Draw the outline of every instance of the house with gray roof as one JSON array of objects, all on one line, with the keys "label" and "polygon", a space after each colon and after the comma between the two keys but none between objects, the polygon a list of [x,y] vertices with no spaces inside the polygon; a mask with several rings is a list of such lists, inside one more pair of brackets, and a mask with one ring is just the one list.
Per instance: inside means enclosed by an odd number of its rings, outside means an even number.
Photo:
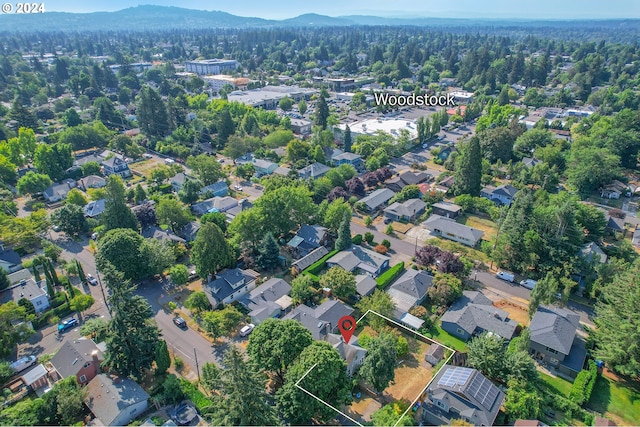
[{"label": "house with gray roof", "polygon": [[497,187],[489,186],[484,187],[481,191],[481,196],[490,200],[496,203],[505,205],[510,206],[518,191],[518,189],[508,184]]},{"label": "house with gray roof", "polygon": [[394,197],[395,193],[391,190],[387,188],[382,188],[374,191],[368,195],[360,199],[358,203],[364,204],[366,212],[373,212],[385,206],[388,201]]},{"label": "house with gray roof", "polygon": [[455,220],[437,215],[431,215],[426,221],[422,223],[423,227],[430,231],[435,235],[440,237],[458,242],[471,247],[476,246],[480,241],[484,233],[480,230],[458,223]]},{"label": "house with gray roof", "polygon": [[254,288],[258,274],[251,270],[244,270],[237,268],[224,270],[216,274],[213,280],[202,287],[210,302],[214,307],[220,303],[227,304],[237,300],[245,295]]},{"label": "house with gray roof", "polygon": [[327,266],[330,268],[337,265],[348,271],[356,273],[363,272],[373,277],[377,277],[389,267],[390,257],[370,250],[357,245],[352,245],[351,250],[340,251],[335,255],[327,260]]},{"label": "house with gray roof", "polygon": [[142,230],[142,235],[144,238],[160,240],[160,241],[170,243],[172,242],[177,243],[186,243],[186,240],[183,238],[178,236],[172,232],[168,230],[164,230],[158,227],[154,226],[149,226]]},{"label": "house with gray roof", "polygon": [[[29,301],[33,304],[36,313],[41,313],[50,307],[49,297],[46,291],[46,281],[42,280],[37,283],[29,272],[27,279],[22,279],[15,284],[8,288],[0,291],[0,305],[10,301],[17,303],[23,298]],[[23,271],[30,272],[26,269]]]},{"label": "house with gray roof", "polygon": [[316,262],[329,253],[328,249],[324,246],[320,246],[320,247],[312,251],[307,255],[300,259],[292,263],[292,267],[298,274]]},{"label": "house with gray roof", "polygon": [[55,380],[60,379],[65,379],[72,376],[76,377],[78,384],[84,385],[91,381],[100,371],[100,365],[102,362],[102,353],[94,341],[90,339],[83,338],[71,341],[66,341],[50,361],[55,371],[53,375]]},{"label": "house with gray roof", "polygon": [[390,287],[387,292],[396,305],[396,317],[400,317],[403,313],[408,313],[411,308],[423,302],[427,295],[427,291],[433,284],[433,277],[424,270],[418,270],[408,269],[402,273]]},{"label": "house with gray roof", "polygon": [[584,246],[581,250],[581,255],[588,261],[596,260],[600,263],[606,263],[608,258],[605,252],[594,242],[590,242]]},{"label": "house with gray roof", "polygon": [[87,395],[85,399],[85,403],[97,419],[96,425],[113,426],[126,426],[133,420],[144,413],[148,407],[148,401],[150,397],[139,384],[128,378],[113,377],[106,374],[99,374],[87,385]]},{"label": "house with gray roof", "polygon": [[509,340],[513,337],[518,326],[517,322],[509,318],[507,312],[498,308],[493,306],[492,301],[481,293],[476,291],[464,291],[462,296],[452,304],[450,308],[444,313],[441,319],[441,326],[443,330],[465,341],[484,332],[489,332],[502,338]]},{"label": "house with gray roof", "polygon": [[191,221],[185,225],[180,231],[180,233],[184,238],[186,242],[190,242],[194,241],[200,228],[200,223],[197,221]]},{"label": "house with gray roof", "polygon": [[71,189],[76,188],[77,184],[75,180],[71,179],[64,179],[59,183],[55,183],[48,188],[43,191],[43,196],[48,203],[53,203],[61,201],[65,199]]},{"label": "house with gray roof", "polygon": [[0,267],[7,271],[7,273],[13,273],[17,271],[22,269],[22,265],[21,256],[17,252],[10,248],[5,248],[3,243],[0,240]]},{"label": "house with gray roof", "polygon": [[261,177],[267,175],[271,175],[278,168],[278,164],[268,160],[260,159],[253,159],[253,165],[256,171],[256,176]]},{"label": "house with gray roof", "polygon": [[637,228],[634,232],[632,236],[632,244],[637,247],[640,247],[640,228]]},{"label": "house with gray roof", "polygon": [[276,278],[271,278],[261,285],[255,288],[247,295],[239,299],[239,302],[248,310],[253,324],[256,325],[269,318],[280,317],[291,307],[291,298],[283,298],[288,296],[291,290],[291,285],[282,279]]},{"label": "house with gray roof", "polygon": [[580,328],[579,315],[571,311],[558,307],[540,306],[536,312],[529,326],[530,336],[529,353],[540,363],[554,367],[562,374],[574,378],[583,368],[586,357],[586,341],[576,333]]},{"label": "house with gray roof", "polygon": [[323,177],[331,168],[319,162],[316,162],[303,168],[298,170],[298,174],[299,178],[304,179],[317,179]]},{"label": "house with gray roof", "polygon": [[78,180],[77,183],[79,187],[85,191],[90,188],[101,188],[106,186],[106,179],[102,177],[95,175],[90,175],[85,177]]},{"label": "house with gray roof", "polygon": [[311,134],[312,128],[312,122],[305,119],[291,118],[290,121],[291,126],[291,130],[295,133],[300,135],[304,135]]},{"label": "house with gray roof", "polygon": [[358,296],[363,297],[371,295],[375,290],[377,286],[377,282],[370,275],[364,274],[360,274],[355,277],[356,281],[356,292]]},{"label": "house with gray roof", "polygon": [[411,221],[423,214],[426,208],[426,203],[420,199],[410,199],[401,203],[397,202],[392,203],[391,205],[384,209],[384,216],[394,221]]},{"label": "house with gray roof", "polygon": [[244,198],[239,200],[237,205],[225,211],[225,214],[229,223],[242,211],[250,209],[253,205],[248,199]]},{"label": "house with gray roof", "polygon": [[451,425],[452,420],[461,419],[472,425],[479,426],[492,426],[506,395],[494,384],[477,370],[464,367],[445,365],[440,370],[430,384],[426,391],[426,398],[423,403],[423,422],[432,425]]},{"label": "house with gray roof", "polygon": [[226,182],[221,180],[204,187],[199,191],[200,195],[210,194],[215,197],[223,197],[228,195],[229,188]]},{"label": "house with gray roof", "polygon": [[199,215],[203,215],[207,213],[214,212],[219,212],[224,213],[233,208],[238,206],[238,201],[230,196],[226,196],[224,197],[214,197],[191,205],[191,208],[195,214]]},{"label": "house with gray roof", "polygon": [[360,155],[354,153],[348,152],[343,152],[336,155],[331,158],[332,162],[336,167],[345,164],[353,166],[357,171],[364,171],[365,168],[364,161]]},{"label": "house with gray roof", "polygon": [[315,249],[327,243],[328,233],[327,228],[317,225],[310,226],[312,225],[303,224],[300,228],[297,233],[287,244],[287,245],[293,252],[296,257],[301,257],[305,256]]},{"label": "house with gray roof", "polygon": [[443,202],[434,203],[431,207],[432,209],[432,214],[439,215],[447,218],[454,219],[458,217],[462,210],[462,207],[458,205],[453,203]]},{"label": "house with gray roof", "polygon": [[333,334],[327,334],[326,341],[334,347],[347,364],[347,374],[351,377],[356,373],[358,368],[363,364],[367,353],[367,350],[359,346],[357,342],[357,337],[353,336],[347,344],[341,335]]},{"label": "house with gray roof", "polygon": [[97,218],[105,211],[106,205],[105,206],[106,200],[104,199],[100,199],[98,200],[89,202],[88,204],[83,207],[83,211],[85,216],[91,218]]},{"label": "house with gray roof", "polygon": [[172,177],[171,179],[170,177],[170,183],[172,187],[175,192],[179,192],[186,181],[190,179],[193,180],[197,179],[183,172],[180,172]]},{"label": "house with gray roof", "polygon": [[542,163],[542,161],[534,158],[527,157],[523,157],[522,159],[522,163],[528,168],[531,168],[536,165]]},{"label": "house with gray roof", "polygon": [[127,163],[119,156],[111,153],[111,157],[107,157],[100,163],[103,169],[105,175],[109,176],[115,174],[119,175],[123,178],[131,177],[131,172]]},{"label": "house with gray roof", "polygon": [[293,319],[298,321],[305,327],[310,330],[315,340],[325,340],[328,334],[333,333],[337,328],[338,322],[341,317],[351,315],[355,310],[339,300],[329,299],[319,306],[312,308],[302,304],[293,309],[292,311],[283,317],[283,319]]}]

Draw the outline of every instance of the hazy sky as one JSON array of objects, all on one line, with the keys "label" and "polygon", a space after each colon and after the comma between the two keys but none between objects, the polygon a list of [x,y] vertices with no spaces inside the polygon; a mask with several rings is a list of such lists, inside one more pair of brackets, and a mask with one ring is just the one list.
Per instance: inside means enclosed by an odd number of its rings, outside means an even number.
[{"label": "hazy sky", "polygon": [[142,4],[152,4],[204,10],[219,10],[242,16],[248,16],[275,19],[289,18],[305,13],[316,13],[333,16],[360,14],[383,16],[485,18],[563,19],[634,18],[640,18],[640,0],[539,0],[535,1],[493,0],[324,0],[311,1],[307,0],[224,0],[218,1],[200,0],[45,0],[46,8],[50,11],[84,12],[103,11],[114,11]]}]

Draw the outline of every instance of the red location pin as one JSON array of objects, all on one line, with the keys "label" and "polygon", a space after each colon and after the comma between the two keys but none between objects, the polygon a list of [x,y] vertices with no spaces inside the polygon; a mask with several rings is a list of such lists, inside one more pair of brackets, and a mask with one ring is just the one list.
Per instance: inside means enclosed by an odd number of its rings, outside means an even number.
[{"label": "red location pin", "polygon": [[356,327],[356,323],[355,319],[351,316],[344,316],[340,318],[338,323],[338,327],[345,342],[348,344],[355,331]]}]

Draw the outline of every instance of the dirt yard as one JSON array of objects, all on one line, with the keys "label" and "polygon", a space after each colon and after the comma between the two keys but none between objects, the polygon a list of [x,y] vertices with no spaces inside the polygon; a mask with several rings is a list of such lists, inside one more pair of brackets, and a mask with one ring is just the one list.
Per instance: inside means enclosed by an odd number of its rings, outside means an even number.
[{"label": "dirt yard", "polygon": [[493,303],[493,305],[505,311],[509,314],[509,318],[513,319],[521,325],[525,327],[529,326],[530,321],[527,308],[510,302],[506,300],[501,300]]},{"label": "dirt yard", "polygon": [[160,166],[164,166],[164,163],[154,157],[153,159],[149,159],[134,163],[130,164],[130,169],[134,172],[138,172],[144,176],[148,179],[150,179],[150,174],[152,170]]},{"label": "dirt yard", "polygon": [[372,397],[367,394],[363,393],[360,399],[354,397],[353,402],[346,412],[349,416],[362,423],[371,422],[371,415],[376,411],[382,407],[382,404]]}]

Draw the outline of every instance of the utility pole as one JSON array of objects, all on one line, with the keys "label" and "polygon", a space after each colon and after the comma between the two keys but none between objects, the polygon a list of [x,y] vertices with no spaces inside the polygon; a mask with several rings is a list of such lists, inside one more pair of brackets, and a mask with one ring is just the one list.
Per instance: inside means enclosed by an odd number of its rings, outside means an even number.
[{"label": "utility pole", "polygon": [[104,304],[108,311],[109,317],[112,318],[112,315],[111,310],[108,304],[107,300],[102,283],[98,269],[96,269],[96,274],[100,288],[103,298]]},{"label": "utility pole", "polygon": [[194,346],[194,354],[196,366],[198,378],[198,379],[199,384],[201,380],[200,378],[200,374],[198,361],[197,356],[196,349]]}]

